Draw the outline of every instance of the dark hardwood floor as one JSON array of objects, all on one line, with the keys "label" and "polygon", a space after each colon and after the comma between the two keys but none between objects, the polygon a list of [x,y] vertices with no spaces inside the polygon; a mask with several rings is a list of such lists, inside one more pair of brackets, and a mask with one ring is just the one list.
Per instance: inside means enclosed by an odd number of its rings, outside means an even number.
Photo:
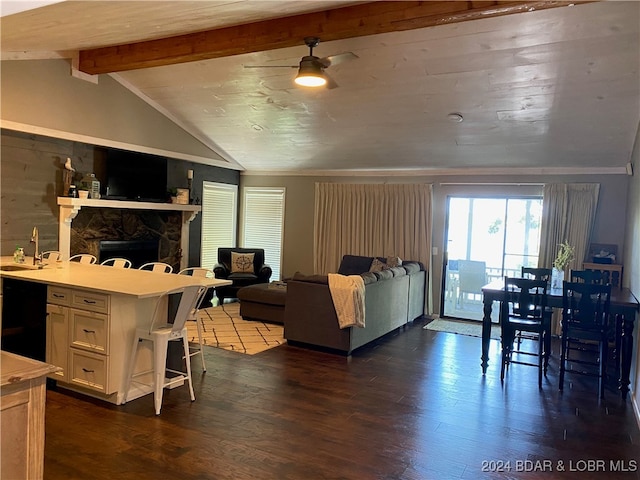
[{"label": "dark hardwood floor", "polygon": [[639,479],[640,436],[630,399],[623,403],[615,389],[607,391],[606,401],[598,402],[596,379],[567,377],[564,393],[558,391],[558,349],[555,343],[550,371],[542,389],[538,390],[536,368],[513,364],[502,386],[499,379],[499,342],[492,339],[489,371],[483,377],[480,366],[481,343],[479,338],[424,330],[424,321],[419,321],[354,354],[351,358],[284,345],[254,356],[207,348],[208,371],[202,375],[198,361],[194,362],[196,401],[190,403],[186,387],[166,392],[160,417],[155,415],[151,395],[118,407],[57,389],[47,391],[45,469],[45,479],[182,479],[339,479],[436,480],[452,478],[601,479]]}]

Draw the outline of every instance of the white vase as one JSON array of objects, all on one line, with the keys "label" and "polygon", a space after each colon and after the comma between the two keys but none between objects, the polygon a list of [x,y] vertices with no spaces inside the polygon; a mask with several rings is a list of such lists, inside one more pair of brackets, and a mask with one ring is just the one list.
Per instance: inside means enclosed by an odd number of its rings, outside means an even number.
[{"label": "white vase", "polygon": [[551,287],[553,289],[562,289],[563,285],[564,277],[564,271],[558,269],[554,267],[552,270]]}]

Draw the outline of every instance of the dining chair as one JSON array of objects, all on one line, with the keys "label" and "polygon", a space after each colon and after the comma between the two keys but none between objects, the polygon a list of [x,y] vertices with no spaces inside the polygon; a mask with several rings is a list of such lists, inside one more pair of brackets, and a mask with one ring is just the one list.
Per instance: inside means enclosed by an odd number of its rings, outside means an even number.
[{"label": "dining chair", "polygon": [[139,267],[139,270],[144,270],[151,271],[157,273],[173,273],[173,267],[167,263],[161,262],[150,262],[144,264]]},{"label": "dining chair", "polygon": [[547,268],[529,267],[521,267],[521,276],[524,278],[532,278],[538,280],[543,280],[549,282],[551,279],[552,273],[552,269]]},{"label": "dining chair", "polygon": [[[551,282],[552,273],[552,269],[547,268],[533,267],[521,267],[521,278],[529,278],[537,280],[542,280],[547,282]],[[523,336],[522,332],[517,332],[516,337],[518,344],[520,344],[523,338],[530,338],[530,336]],[[547,306],[547,309],[551,315],[552,313],[552,308]]]},{"label": "dining chair", "polygon": [[[559,389],[563,391],[565,372],[597,377],[599,381],[599,392],[600,398],[604,398],[604,392],[608,351],[610,302],[611,292],[611,285],[606,285],[572,282],[563,282],[563,305]],[[568,355],[571,342],[577,340],[595,342],[598,346],[595,360],[589,351],[583,351],[578,355],[569,359]],[[569,366],[582,368],[568,368]]]},{"label": "dining chair", "polygon": [[77,254],[70,257],[68,261],[77,262],[83,264],[94,264],[97,262],[97,258],[93,255],[89,254]]},{"label": "dining chair", "polygon": [[46,251],[41,253],[43,263],[54,263],[60,260],[62,257],[61,253],[58,251]]},{"label": "dining chair", "polygon": [[[138,328],[134,337],[131,352],[128,379],[125,397],[130,393],[131,385],[135,379],[153,373],[153,379],[154,403],[156,415],[160,414],[162,405],[163,389],[175,385],[182,384],[186,380],[188,384],[191,401],[195,401],[195,396],[192,381],[187,328],[185,324],[193,310],[206,290],[204,286],[195,285],[168,291],[158,301],[154,315],[151,319],[148,328]],[[164,297],[180,293],[181,297],[174,320],[173,324],[164,323],[160,324],[156,323],[158,315],[158,306],[164,303]],[[178,341],[182,342],[185,364],[185,371],[174,370],[167,367],[167,360],[168,344],[173,341]],[[152,369],[135,372],[138,349],[141,343],[150,341],[153,351],[153,364]],[[167,373],[177,375],[168,378]]]},{"label": "dining chair", "polygon": [[[190,313],[188,321],[194,321],[196,324],[198,339],[198,348],[191,347],[189,355],[192,357],[199,354],[201,358],[202,368],[205,373],[206,371],[206,366],[203,347],[203,337],[202,326],[198,316],[198,312],[201,307],[201,305],[206,296],[206,293],[200,298],[198,303]],[[214,278],[213,270],[202,267],[190,267],[182,269],[177,273],[180,275],[187,275],[206,278]]]},{"label": "dining chair", "polygon": [[[547,281],[540,280],[510,277],[505,277],[505,283],[501,305],[500,317],[502,341],[501,381],[504,381],[505,372],[511,364],[518,364],[534,366],[538,366],[538,386],[542,387],[542,375],[546,376],[550,351],[551,314],[547,307]],[[535,334],[538,345],[537,352],[526,351],[521,348],[514,349],[515,335],[519,331]],[[520,355],[537,356],[537,364],[520,359]]]},{"label": "dining chair", "polygon": [[[587,270],[570,270],[570,282],[593,284],[605,284],[609,283],[602,273],[601,271]],[[570,338],[567,343],[566,361],[570,358],[571,352],[582,352],[578,354],[589,352],[596,355],[599,347],[591,342]],[[612,339],[615,343],[615,338],[611,338],[610,342]]]},{"label": "dining chair", "polygon": [[111,258],[103,261],[100,265],[108,266],[112,266],[118,268],[129,268],[132,266],[132,262],[129,260],[125,258],[119,258],[115,257],[117,258]]},{"label": "dining chair", "polygon": [[471,294],[472,298],[481,297],[482,293],[482,287],[488,283],[486,268],[486,262],[482,261],[458,260],[458,273],[459,277],[458,284],[458,305],[463,310],[465,301]]},{"label": "dining chair", "polygon": [[587,270],[570,270],[570,282],[594,284],[598,284],[609,283],[605,281],[605,280],[601,271]]}]

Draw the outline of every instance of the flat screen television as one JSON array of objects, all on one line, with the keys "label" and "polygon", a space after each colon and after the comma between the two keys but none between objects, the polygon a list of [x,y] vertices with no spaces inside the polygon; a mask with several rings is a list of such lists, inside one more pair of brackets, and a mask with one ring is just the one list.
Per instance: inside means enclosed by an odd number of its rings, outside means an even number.
[{"label": "flat screen television", "polygon": [[108,199],[156,202],[165,202],[167,198],[167,158],[143,153],[112,149],[108,151],[106,160],[106,185],[105,192]]}]

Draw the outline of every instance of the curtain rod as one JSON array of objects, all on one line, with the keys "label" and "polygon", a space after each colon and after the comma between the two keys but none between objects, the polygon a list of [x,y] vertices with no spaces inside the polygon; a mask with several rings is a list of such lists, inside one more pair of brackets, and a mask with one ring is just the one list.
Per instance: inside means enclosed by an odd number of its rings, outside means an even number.
[{"label": "curtain rod", "polygon": [[520,182],[516,183],[515,182],[509,183],[476,183],[470,182],[466,183],[462,182],[444,182],[438,184],[441,186],[544,186],[546,183],[524,183]]}]

